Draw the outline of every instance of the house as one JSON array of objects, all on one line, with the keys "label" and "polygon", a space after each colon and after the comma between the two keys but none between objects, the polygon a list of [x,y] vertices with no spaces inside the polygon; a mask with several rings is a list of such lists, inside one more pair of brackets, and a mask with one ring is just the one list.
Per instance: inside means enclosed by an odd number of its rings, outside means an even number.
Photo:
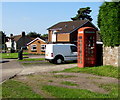
[{"label": "house", "polygon": [[[94,25],[88,20],[81,20],[79,21],[73,21],[61,22],[56,24],[52,26],[47,29],[48,31],[48,43],[71,43],[77,45],[77,41],[78,29],[82,27],[92,27],[96,29],[98,32],[98,28]],[[100,37],[98,33],[97,36],[97,38],[100,42]]]},{"label": "house", "polygon": [[20,47],[24,47],[28,45],[26,44],[33,40],[34,39],[30,37],[25,35],[25,31],[24,33],[23,31],[21,35],[17,35],[13,36],[13,34],[9,35],[11,36],[9,37],[7,42],[6,43],[8,51],[9,50],[18,51],[20,49],[22,48]]},{"label": "house", "polygon": [[36,37],[38,38],[36,38],[27,44],[28,49],[28,53],[33,54],[45,54],[45,48],[47,43],[45,42],[47,41],[41,40],[43,39]]}]

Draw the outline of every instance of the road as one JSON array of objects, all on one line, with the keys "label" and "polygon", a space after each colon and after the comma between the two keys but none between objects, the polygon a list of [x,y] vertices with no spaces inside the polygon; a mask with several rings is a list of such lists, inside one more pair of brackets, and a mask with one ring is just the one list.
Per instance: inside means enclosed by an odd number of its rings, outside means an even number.
[{"label": "road", "polygon": [[34,65],[24,66],[21,64],[16,60],[12,60],[8,59],[9,60],[3,60],[4,63],[0,63],[0,67],[1,65],[0,69],[1,75],[0,79],[0,83],[4,82],[4,81],[13,77],[17,75],[26,75],[36,73],[43,72],[58,71],[63,70],[67,68],[70,68],[78,66],[75,64],[66,64],[56,65],[48,63],[44,64],[36,65],[38,64]]},{"label": "road", "polygon": [[12,59],[3,59],[2,62],[4,63],[0,63],[0,75],[1,73],[0,78],[0,83],[1,83],[10,78],[16,75],[22,71],[23,70],[23,66],[19,64],[20,63],[16,61],[18,60]]}]

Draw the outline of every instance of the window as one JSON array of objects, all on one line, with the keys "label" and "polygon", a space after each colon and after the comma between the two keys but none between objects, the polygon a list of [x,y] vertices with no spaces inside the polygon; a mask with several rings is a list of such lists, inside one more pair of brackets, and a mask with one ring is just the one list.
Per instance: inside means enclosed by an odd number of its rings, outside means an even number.
[{"label": "window", "polygon": [[31,45],[31,51],[35,52],[36,50],[37,52],[37,46],[38,45],[35,44]]},{"label": "window", "polygon": [[46,46],[46,44],[41,44],[41,51],[45,52]]},{"label": "window", "polygon": [[71,51],[73,52],[77,52],[77,47],[75,46],[71,46]]}]

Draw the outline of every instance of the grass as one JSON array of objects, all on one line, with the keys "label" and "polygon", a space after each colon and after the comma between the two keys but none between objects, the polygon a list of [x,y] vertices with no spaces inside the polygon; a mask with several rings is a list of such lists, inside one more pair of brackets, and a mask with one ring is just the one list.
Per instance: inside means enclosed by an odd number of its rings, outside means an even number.
[{"label": "grass", "polygon": [[109,93],[109,95],[117,97],[118,95],[119,97],[118,92],[119,94],[118,88],[119,90],[118,85],[119,84],[100,84],[98,85],[101,89],[102,88],[108,91]]},{"label": "grass", "polygon": [[2,53],[2,58],[18,58],[18,53]]},{"label": "grass", "polygon": [[71,75],[53,75],[53,77],[58,78],[66,78],[75,77],[77,76]]},{"label": "grass", "polygon": [[39,54],[33,53],[23,52],[24,55],[45,55],[43,54]]},{"label": "grass", "polygon": [[53,82],[53,80],[48,80],[48,82]]},{"label": "grass", "polygon": [[2,84],[2,97],[5,98],[42,98],[42,96],[39,96],[41,95],[35,93],[35,92],[32,91],[32,89],[23,83],[13,80],[10,80],[6,81],[6,82]]},{"label": "grass", "polygon": [[88,79],[101,79],[101,77],[85,77]]},{"label": "grass", "polygon": [[77,86],[79,85],[72,82],[68,81],[64,81],[60,83],[66,85],[71,86]]},{"label": "grass", "polygon": [[[2,58],[7,58],[5,59],[9,58],[7,59],[11,58],[16,59],[18,58],[18,53],[2,53]],[[24,56],[22,57],[26,57],[28,56]]]},{"label": "grass", "polygon": [[117,98],[118,96],[118,92],[116,87],[112,90],[114,91],[112,91],[108,94],[104,94],[100,93],[92,92],[88,90],[82,89],[73,89],[61,87],[48,85],[44,85],[42,89],[45,91],[49,92],[52,96],[54,96],[58,98]]},{"label": "grass", "polygon": [[26,52],[23,52],[23,54],[28,55],[30,53]]},{"label": "grass", "polygon": [[42,61],[46,59],[44,58],[30,58],[21,60],[19,61]]},{"label": "grass", "polygon": [[82,73],[87,73],[101,76],[105,76],[110,77],[119,78],[118,73],[118,68],[117,67],[109,66],[99,66],[97,67],[88,67],[82,68],[76,67],[63,70],[62,72],[69,72]]}]

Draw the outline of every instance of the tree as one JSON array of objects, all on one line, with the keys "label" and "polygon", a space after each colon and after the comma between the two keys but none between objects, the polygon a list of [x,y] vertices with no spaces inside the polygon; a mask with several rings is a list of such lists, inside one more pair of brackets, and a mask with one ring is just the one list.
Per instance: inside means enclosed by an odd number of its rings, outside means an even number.
[{"label": "tree", "polygon": [[71,18],[73,21],[78,20],[83,20],[87,19],[91,21],[92,21],[92,19],[90,15],[87,14],[91,14],[89,13],[93,10],[90,10],[90,7],[85,7],[87,8],[81,8],[76,12],[78,13],[75,17]]},{"label": "tree", "polygon": [[120,23],[119,25],[120,19],[120,8],[119,10],[120,6],[120,2],[104,2],[100,8],[98,18],[98,25],[100,29],[100,34],[102,39],[105,46],[115,46],[120,45]]},{"label": "tree", "polygon": [[110,0],[113,2],[119,2],[120,0]]},{"label": "tree", "polygon": [[31,37],[33,38],[36,38],[41,36],[41,34],[34,32],[30,32],[26,35]]},{"label": "tree", "polygon": [[5,33],[2,31],[0,31],[0,46],[3,47],[1,48],[5,50],[6,48],[6,44],[5,44],[7,39]]},{"label": "tree", "polygon": [[2,31],[0,31],[0,37],[2,41],[0,42],[3,44],[5,44],[6,38],[6,36],[4,32]]},{"label": "tree", "polygon": [[40,36],[42,37],[46,37],[44,38],[48,37],[48,34],[44,34],[42,35]]}]

